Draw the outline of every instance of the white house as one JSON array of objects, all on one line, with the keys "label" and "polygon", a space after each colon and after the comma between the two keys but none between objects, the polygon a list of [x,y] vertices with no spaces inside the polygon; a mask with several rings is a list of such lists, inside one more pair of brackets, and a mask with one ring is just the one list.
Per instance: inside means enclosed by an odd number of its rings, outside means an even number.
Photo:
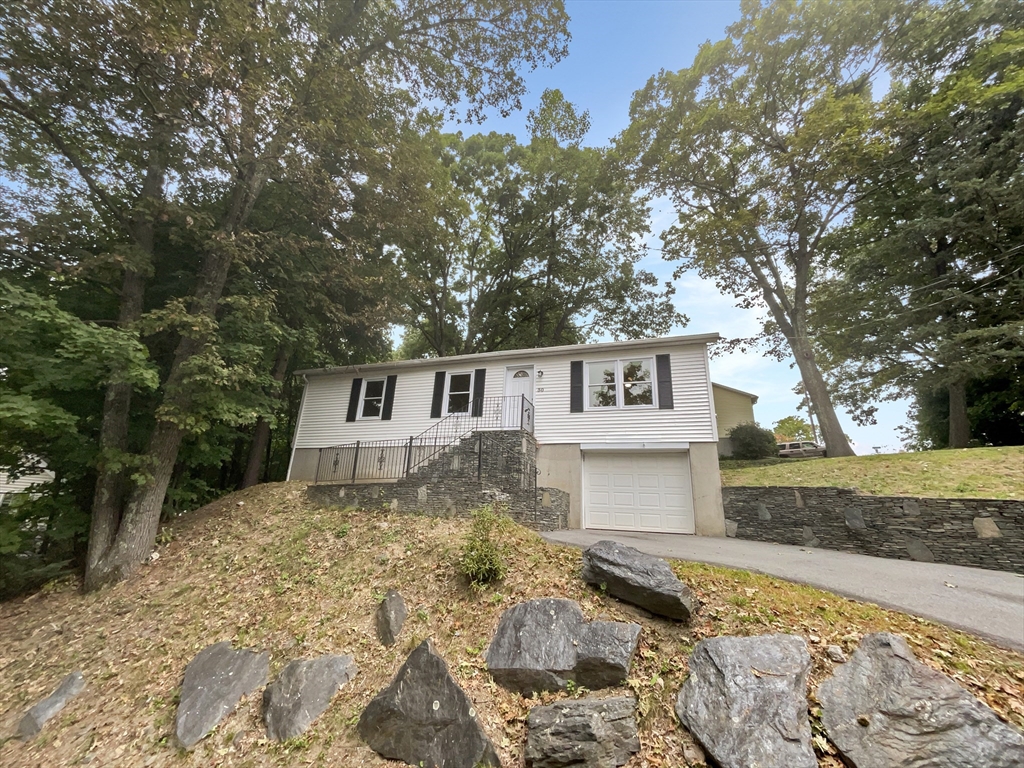
[{"label": "white house", "polygon": [[292,480],[357,482],[394,480],[427,461],[437,445],[488,430],[532,432],[536,442],[537,484],[567,492],[569,527],[725,535],[725,527],[718,462],[718,435],[706,347],[720,338],[716,333],[628,341],[499,352],[300,371],[305,383],[288,476]]}]

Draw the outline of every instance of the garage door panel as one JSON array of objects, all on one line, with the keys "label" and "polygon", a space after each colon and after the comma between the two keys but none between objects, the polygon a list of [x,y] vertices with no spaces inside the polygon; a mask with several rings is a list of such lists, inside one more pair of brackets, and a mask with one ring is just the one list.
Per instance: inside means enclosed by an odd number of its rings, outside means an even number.
[{"label": "garage door panel", "polygon": [[584,481],[585,523],[587,527],[625,530],[666,531],[681,533],[694,533],[694,525],[688,455],[684,453],[627,452],[619,453],[586,453],[584,460]]}]

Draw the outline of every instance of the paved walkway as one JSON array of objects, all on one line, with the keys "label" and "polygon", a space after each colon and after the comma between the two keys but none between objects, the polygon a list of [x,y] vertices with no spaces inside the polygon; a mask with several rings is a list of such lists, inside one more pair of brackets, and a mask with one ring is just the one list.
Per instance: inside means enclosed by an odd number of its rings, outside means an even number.
[{"label": "paved walkway", "polygon": [[1024,577],[1006,572],[940,564],[887,559],[827,550],[741,540],[668,534],[655,534],[582,530],[562,530],[541,534],[549,541],[583,547],[603,539],[613,539],[656,556],[725,566],[758,572],[820,588],[837,594],[933,620],[985,638],[1004,647],[1024,652]]}]

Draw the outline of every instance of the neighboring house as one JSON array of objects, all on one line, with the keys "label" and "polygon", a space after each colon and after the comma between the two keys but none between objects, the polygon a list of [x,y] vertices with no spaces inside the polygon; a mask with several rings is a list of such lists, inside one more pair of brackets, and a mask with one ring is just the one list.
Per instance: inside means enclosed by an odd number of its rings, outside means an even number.
[{"label": "neighboring house", "polygon": [[416,485],[421,502],[432,493],[429,482],[442,483],[450,472],[465,478],[451,494],[496,470],[514,474],[528,466],[530,470],[504,487],[511,493],[530,482],[534,499],[563,499],[567,509],[561,523],[570,527],[725,535],[718,460],[718,439],[706,347],[719,335],[699,335],[499,352],[300,371],[306,380],[289,469],[289,479],[338,485],[337,498],[362,500],[360,484],[375,483],[372,496],[397,508],[404,487]]},{"label": "neighboring house", "polygon": [[753,405],[757,403],[759,396],[719,384],[714,382],[713,387],[714,405],[719,433],[719,455],[724,456],[732,456],[732,445],[728,436],[731,430],[736,426],[743,423],[755,423],[753,411]]},{"label": "neighboring house", "polygon": [[12,479],[6,472],[0,472],[0,506],[9,505],[16,494],[23,493],[30,493],[34,485],[45,483],[53,480],[54,476],[51,471],[44,469],[36,473],[23,475],[16,479]]}]

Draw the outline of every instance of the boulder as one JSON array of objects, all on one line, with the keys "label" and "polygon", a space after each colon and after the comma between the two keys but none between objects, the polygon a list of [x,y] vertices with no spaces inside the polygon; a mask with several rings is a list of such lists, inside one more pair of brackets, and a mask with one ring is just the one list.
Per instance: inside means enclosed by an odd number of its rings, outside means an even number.
[{"label": "boulder", "polygon": [[565,701],[531,709],[527,720],[528,732],[525,754],[526,768],[560,768],[572,766],[587,766],[591,768],[616,768],[625,764],[640,748],[635,717],[636,698],[629,696],[602,700],[588,699]]},{"label": "boulder", "polygon": [[264,720],[269,738],[284,741],[299,736],[307,730],[314,720],[326,710],[336,692],[357,674],[358,670],[352,656],[328,655],[313,659],[297,659],[289,663],[274,682],[264,690]]},{"label": "boulder", "polygon": [[643,608],[657,615],[684,621],[688,620],[693,610],[693,600],[689,587],[677,578],[665,560],[651,556],[636,549],[613,541],[603,540],[587,548],[583,554],[582,577],[587,583],[604,588],[615,597]]},{"label": "boulder", "polygon": [[807,711],[806,686],[811,660],[803,639],[792,635],[769,635],[753,637],[717,637],[701,641],[696,646],[689,662],[690,674],[678,696],[675,709],[677,716],[721,768],[816,768],[818,762],[811,744],[811,732]]},{"label": "boulder", "polygon": [[198,653],[186,667],[176,716],[175,733],[178,741],[186,750],[190,750],[236,707],[241,698],[267,683],[269,672],[269,653],[249,650],[234,650],[227,641],[209,646]]},{"label": "boulder", "polygon": [[613,622],[586,622],[577,603],[571,600],[546,598],[520,603],[504,612],[487,651],[486,660],[488,668],[496,682],[508,689],[530,696],[535,692],[564,689],[569,681],[594,689],[621,684],[625,680],[639,640],[640,626],[636,624]]},{"label": "boulder", "polygon": [[834,674],[819,687],[817,696],[821,705],[822,721],[829,737],[850,763],[858,768],[898,768],[904,766],[927,766],[931,768],[1007,768],[1024,765],[1024,734],[999,720],[994,712],[949,678],[916,660],[903,638],[889,633],[866,635],[848,662],[836,668]]},{"label": "boulder", "polygon": [[479,766],[501,766],[491,742],[476,719],[471,701],[451,676],[445,663],[427,639],[412,652],[388,687],[381,691],[364,710],[358,722],[358,732],[370,747],[383,757],[426,768],[475,768]]},{"label": "boulder", "polygon": [[393,589],[389,589],[378,608],[375,617],[377,635],[381,643],[387,646],[393,645],[404,624],[407,617],[407,611],[405,603],[400,593]]},{"label": "boulder", "polygon": [[17,735],[19,739],[26,741],[37,735],[45,724],[49,720],[63,709],[67,703],[81,692],[85,685],[85,678],[79,670],[66,676],[55,690],[48,696],[37,703],[26,712],[19,724]]}]

